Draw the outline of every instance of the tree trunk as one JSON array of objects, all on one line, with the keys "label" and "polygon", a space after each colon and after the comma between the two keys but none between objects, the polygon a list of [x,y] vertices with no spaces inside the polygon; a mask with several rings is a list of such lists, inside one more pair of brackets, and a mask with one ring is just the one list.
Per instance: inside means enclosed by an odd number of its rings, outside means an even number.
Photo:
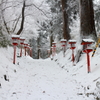
[{"label": "tree trunk", "polygon": [[53,37],[53,35],[51,35],[50,38],[50,47],[52,47],[52,42],[54,42]]},{"label": "tree trunk", "polygon": [[25,0],[24,0],[22,10],[22,19],[20,28],[17,33],[17,35],[20,35],[23,29],[25,16],[24,11],[25,13]]},{"label": "tree trunk", "polygon": [[[54,42],[53,37],[53,35],[52,35],[50,37],[50,47],[52,47],[52,42]],[[52,48],[50,48],[50,56],[52,53]],[[52,33],[52,32],[51,30],[51,35]]]},{"label": "tree trunk", "polygon": [[81,38],[89,38],[89,36],[96,40],[97,37],[95,28],[94,15],[93,4],[92,0],[80,0],[80,24],[81,30],[80,28],[81,33],[80,31],[81,35]]},{"label": "tree trunk", "polygon": [[63,35],[64,39],[65,39],[69,40],[71,37],[69,33],[69,29],[68,20],[68,16],[66,8],[67,10],[67,0],[61,0],[62,6],[63,18]]}]

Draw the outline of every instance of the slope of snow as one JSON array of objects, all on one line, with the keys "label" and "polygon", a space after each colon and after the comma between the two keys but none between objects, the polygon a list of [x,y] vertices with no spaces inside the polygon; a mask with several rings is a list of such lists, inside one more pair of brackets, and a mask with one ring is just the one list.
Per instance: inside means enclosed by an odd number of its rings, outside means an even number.
[{"label": "slope of snow", "polygon": [[[0,48],[0,67],[0,85],[1,83],[0,90],[0,100],[96,100],[96,95],[100,96],[99,82],[100,80],[100,65],[99,61],[100,55],[100,48],[98,48],[93,58],[89,57],[91,58],[91,73],[87,73],[86,54],[82,54],[80,61],[75,65],[77,66],[73,66],[73,64],[71,61],[71,51],[69,48],[66,52],[66,57],[63,57],[63,53],[62,52],[55,56],[53,60],[52,60],[49,58],[45,60],[41,59],[38,60],[34,59],[33,59],[27,55],[28,56],[24,56],[24,50],[23,53],[23,57],[18,57],[16,58],[16,62],[15,66],[12,62],[13,62],[13,48],[11,47],[7,47],[9,48]],[[4,76],[5,74],[7,77],[7,79],[5,81]],[[20,49],[17,49],[17,53],[19,50]],[[90,53],[90,57],[91,55],[93,53]],[[95,86],[97,85],[98,87]]]}]

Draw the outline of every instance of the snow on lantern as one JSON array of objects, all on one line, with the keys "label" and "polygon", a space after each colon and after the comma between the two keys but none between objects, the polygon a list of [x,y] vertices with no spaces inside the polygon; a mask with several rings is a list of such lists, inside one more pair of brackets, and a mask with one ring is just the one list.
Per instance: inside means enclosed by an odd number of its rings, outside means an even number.
[{"label": "snow on lantern", "polygon": [[89,53],[94,50],[90,47],[88,46],[93,43],[94,43],[94,40],[90,39],[83,39],[81,43],[81,45],[84,45],[85,49],[84,47],[83,53],[84,51],[87,55],[87,68],[89,74],[90,72],[90,60]]},{"label": "snow on lantern", "polygon": [[21,36],[17,35],[12,35],[12,43],[14,47],[14,51],[13,60],[13,64],[15,64],[16,52],[16,46],[17,46],[19,42],[19,37]]},{"label": "snow on lantern", "polygon": [[56,42],[52,42],[52,46],[55,47],[56,47]]},{"label": "snow on lantern", "polygon": [[69,40],[69,43],[71,47],[69,48],[72,49],[72,57],[73,65],[76,65],[74,63],[75,59],[74,54],[74,49],[76,48],[75,43],[76,45],[76,40]]},{"label": "snow on lantern", "polygon": [[22,55],[22,45],[24,45],[25,38],[24,37],[20,37],[20,43],[21,47],[20,54],[20,58]]},{"label": "snow on lantern", "polygon": [[63,54],[65,58],[66,45],[67,40],[65,39],[61,39],[61,45],[63,49]]}]

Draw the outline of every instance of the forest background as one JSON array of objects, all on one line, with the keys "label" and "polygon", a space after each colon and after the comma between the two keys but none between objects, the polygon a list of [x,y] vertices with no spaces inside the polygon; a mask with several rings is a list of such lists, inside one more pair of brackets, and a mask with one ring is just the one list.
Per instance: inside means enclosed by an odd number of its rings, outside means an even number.
[{"label": "forest background", "polygon": [[[97,38],[100,31],[100,16],[99,18],[100,12],[100,1],[98,0],[38,0],[40,1],[34,0],[1,0],[0,3],[0,46],[7,47],[7,45],[11,45],[12,41],[11,42],[11,37],[13,34],[18,35],[19,35],[26,38],[26,42],[28,42],[33,49],[32,48],[33,55],[31,56],[35,59],[39,59],[39,55],[43,59],[48,57],[47,53],[47,49],[50,49],[54,40],[57,44],[57,52],[60,52],[61,49],[59,45],[62,38],[66,39],[67,41],[70,39],[74,39],[78,41],[76,42],[80,42],[83,38],[91,38],[97,41]],[[76,29],[77,27],[77,31]]]}]

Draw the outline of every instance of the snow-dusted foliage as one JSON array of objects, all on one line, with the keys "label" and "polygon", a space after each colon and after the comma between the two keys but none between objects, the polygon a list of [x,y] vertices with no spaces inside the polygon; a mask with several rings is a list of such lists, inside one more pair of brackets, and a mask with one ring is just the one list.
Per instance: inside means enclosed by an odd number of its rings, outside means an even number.
[{"label": "snow-dusted foliage", "polygon": [[100,1],[99,0],[95,0],[94,3],[94,7],[95,19],[96,31],[97,29],[97,34],[100,33]]},{"label": "snow-dusted foliage", "polygon": [[[37,34],[38,25],[37,24],[38,19],[40,22],[45,20],[45,18],[46,20],[49,15],[50,17],[49,10],[49,6],[44,2],[40,2],[38,3],[34,1],[30,0],[25,0],[25,16],[24,14],[25,19],[24,24],[24,28],[22,33],[23,35],[23,32],[30,30]],[[23,0],[12,0],[14,1],[9,0],[5,1],[6,0],[2,0],[2,14],[3,20],[4,20],[6,24],[4,24],[6,32],[8,32],[10,34],[16,34],[20,27],[21,22],[22,18],[22,14]],[[29,35],[28,33],[27,31],[27,35]],[[46,6],[46,10],[45,8]]]}]

